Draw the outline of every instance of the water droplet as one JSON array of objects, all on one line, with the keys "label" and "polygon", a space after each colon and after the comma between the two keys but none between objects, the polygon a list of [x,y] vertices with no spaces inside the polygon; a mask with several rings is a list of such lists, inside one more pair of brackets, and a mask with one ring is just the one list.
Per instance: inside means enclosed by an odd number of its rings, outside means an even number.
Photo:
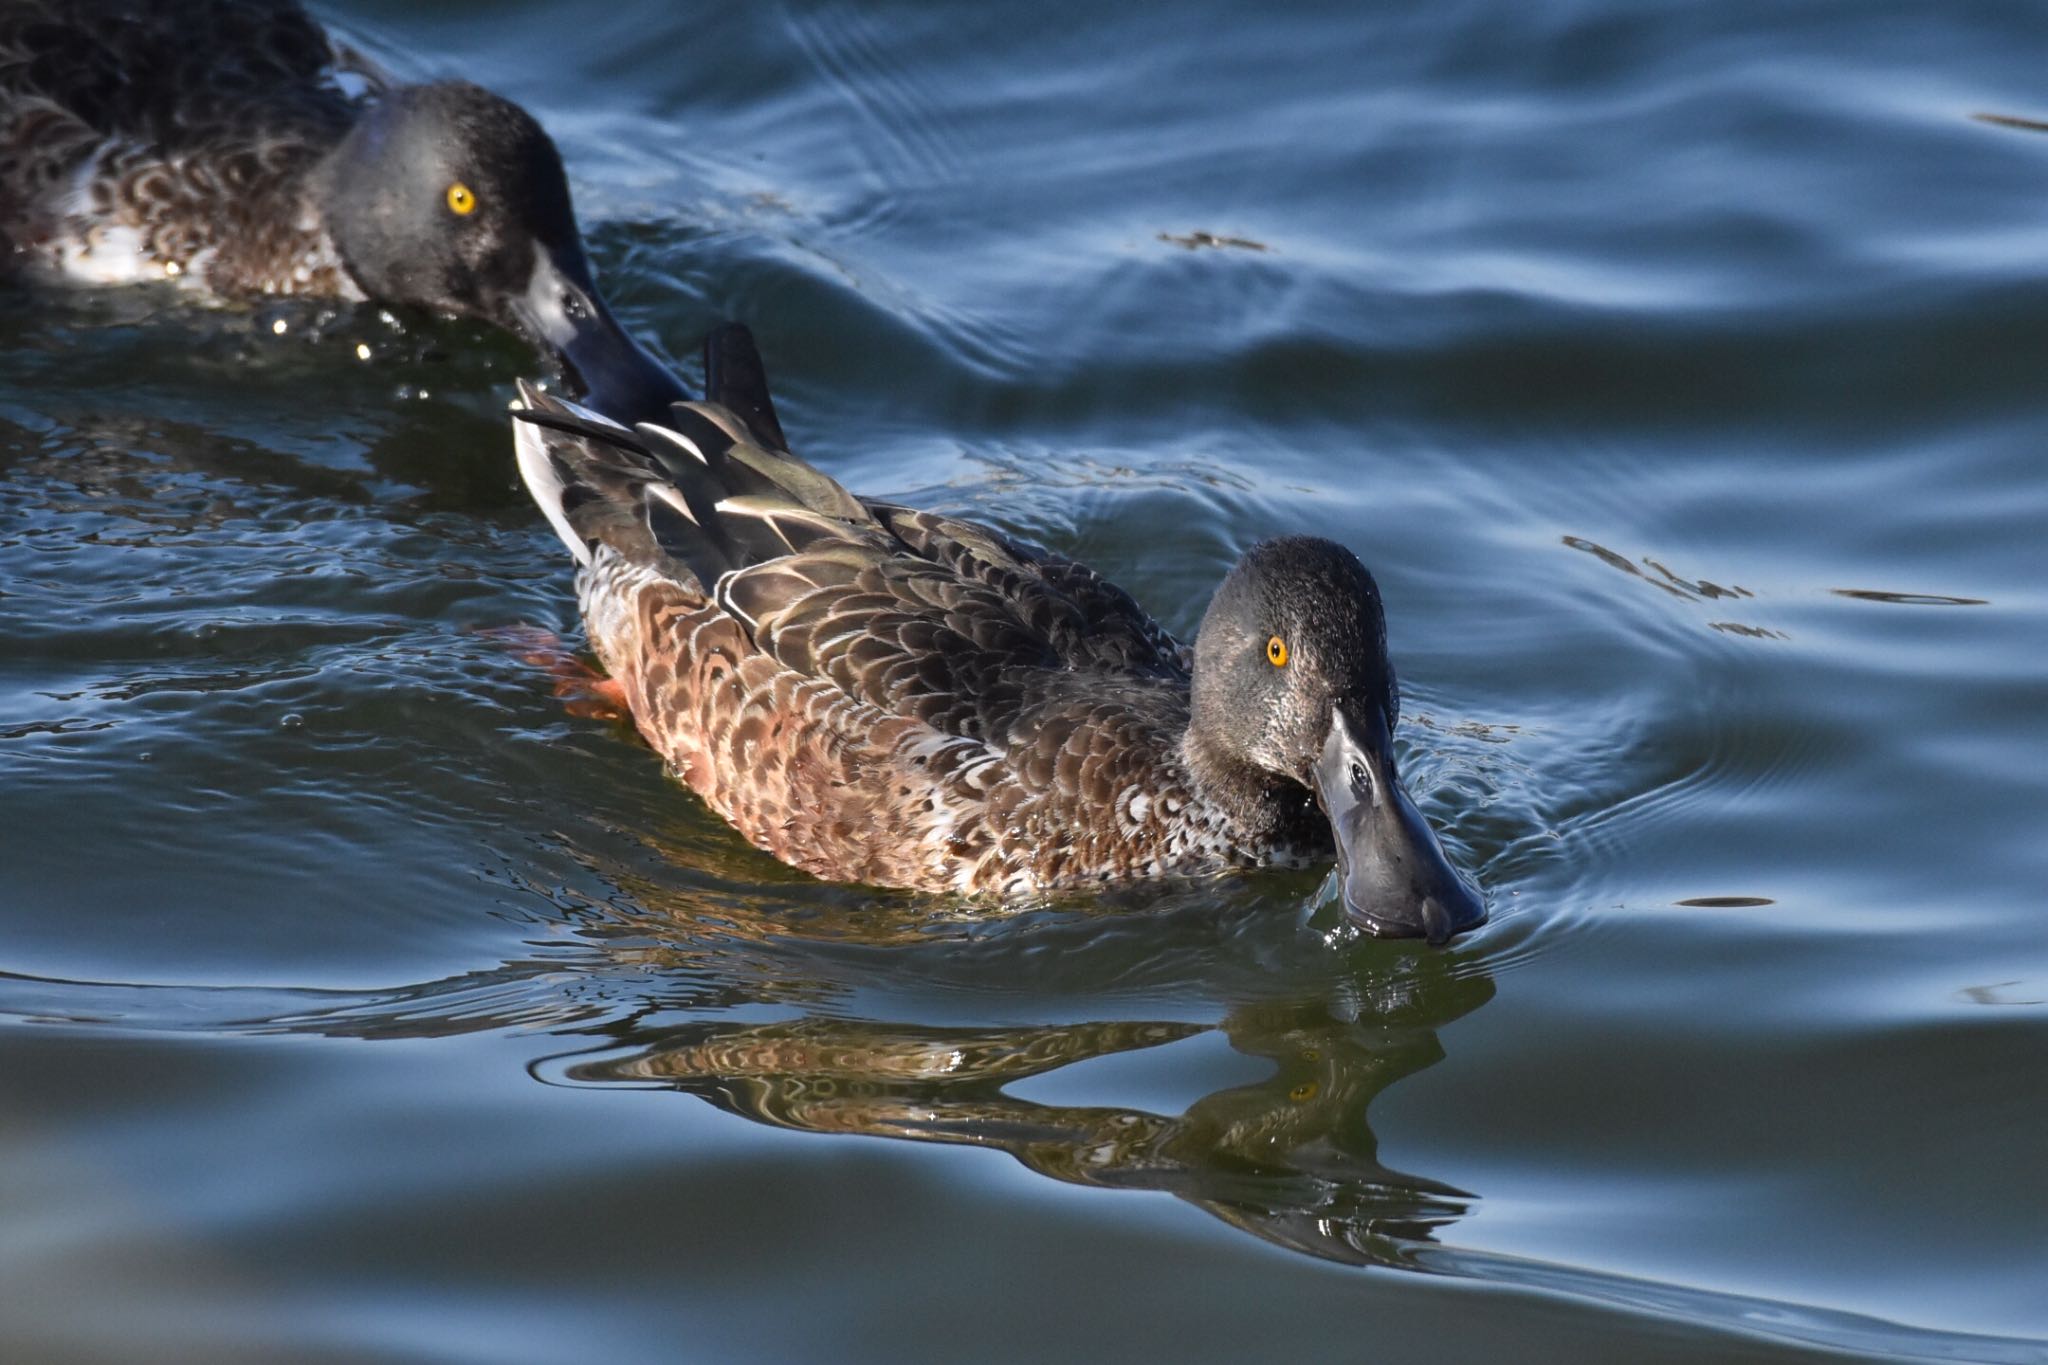
[{"label": "water droplet", "polygon": [[296,729],[303,728],[305,722],[301,714],[293,712],[282,716],[279,723],[281,728],[288,729]]},{"label": "water droplet", "polygon": [[356,347],[356,353],[358,360],[367,361],[371,358],[371,349],[366,342],[359,342]]}]

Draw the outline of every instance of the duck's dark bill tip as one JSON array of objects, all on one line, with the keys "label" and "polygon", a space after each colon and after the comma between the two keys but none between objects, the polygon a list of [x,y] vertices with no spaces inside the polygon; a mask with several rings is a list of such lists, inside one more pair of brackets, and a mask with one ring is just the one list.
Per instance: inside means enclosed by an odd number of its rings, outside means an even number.
[{"label": "duck's dark bill tip", "polygon": [[1413,920],[1387,918],[1345,906],[1346,920],[1368,935],[1381,938],[1420,938],[1433,947],[1443,947],[1456,935],[1478,927],[1486,922],[1487,914],[1484,905],[1475,899],[1472,907],[1462,907],[1455,912],[1434,898],[1428,898],[1419,908],[1418,917]]}]

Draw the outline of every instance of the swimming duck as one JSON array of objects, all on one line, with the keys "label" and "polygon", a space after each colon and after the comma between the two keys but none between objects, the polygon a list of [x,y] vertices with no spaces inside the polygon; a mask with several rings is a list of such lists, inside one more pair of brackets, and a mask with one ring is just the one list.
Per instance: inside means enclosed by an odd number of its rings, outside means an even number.
[{"label": "swimming duck", "polygon": [[1252,546],[1217,588],[1190,652],[1117,587],[1087,567],[983,525],[855,496],[809,464],[767,443],[748,413],[770,408],[750,337],[729,325],[706,346],[707,402],[675,404],[667,421],[626,426],[523,384],[515,438],[522,479],[573,557],[587,636],[641,733],[689,787],[760,849],[824,879],[1009,898],[1130,879],[1337,859],[1347,914],[1369,932],[1442,941],[1485,918],[1481,897],[1455,870],[1399,781],[1390,739],[1399,711],[1379,589],[1353,552],[1329,540],[1290,535]]},{"label": "swimming duck", "polygon": [[48,283],[113,284],[166,279],[219,298],[296,294],[412,305],[506,325],[556,358],[582,384],[590,406],[625,419],[660,414],[685,391],[620,328],[598,293],[580,240],[560,159],[549,137],[521,107],[466,81],[398,86],[333,42],[297,4],[282,0],[182,0],[176,4],[78,0],[8,0],[0,9],[0,273]]}]

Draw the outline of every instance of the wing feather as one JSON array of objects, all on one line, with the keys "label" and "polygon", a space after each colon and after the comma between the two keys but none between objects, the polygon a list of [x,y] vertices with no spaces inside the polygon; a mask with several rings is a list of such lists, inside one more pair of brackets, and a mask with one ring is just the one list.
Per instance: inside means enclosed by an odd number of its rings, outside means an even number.
[{"label": "wing feather", "polygon": [[[679,403],[670,411],[674,425],[598,426],[549,399],[541,439],[553,460],[528,480],[546,509],[550,482],[560,485],[552,504],[585,545],[609,539],[622,552],[681,568],[674,576],[703,585],[760,650],[798,676],[825,679],[851,698],[955,736],[1004,746],[1030,705],[1075,672],[1168,681],[1186,677],[1180,649],[1128,596],[1080,566],[977,523],[855,498],[834,479],[794,456],[756,443],[759,426],[714,403]],[[632,517],[612,515],[611,502],[629,495]]]}]

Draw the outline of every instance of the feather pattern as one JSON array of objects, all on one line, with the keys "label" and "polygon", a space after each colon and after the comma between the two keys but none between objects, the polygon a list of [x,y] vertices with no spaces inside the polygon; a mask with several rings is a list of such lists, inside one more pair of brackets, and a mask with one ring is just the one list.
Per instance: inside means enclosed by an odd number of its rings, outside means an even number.
[{"label": "feather pattern", "polygon": [[10,0],[0,11],[0,247],[28,274],[98,284],[169,278],[224,294],[298,293],[360,297],[306,198],[307,175],[349,127],[355,106],[337,77],[360,62],[342,54],[298,5],[250,0],[185,0],[175,5],[117,5],[95,0]]},{"label": "feather pattern", "polygon": [[1137,876],[1208,873],[1230,866],[1305,863],[1328,853],[1328,826],[1308,817],[1282,830],[1244,828],[1200,791],[1181,752],[1191,713],[1186,652],[1127,595],[1082,566],[973,523],[858,498],[796,456],[760,445],[761,424],[715,403],[676,405],[673,424],[622,429],[525,386],[516,440],[529,487],[580,562],[578,594],[592,645],[623,691],[642,734],[685,782],[759,848],[821,877],[919,889],[1017,895]]}]

